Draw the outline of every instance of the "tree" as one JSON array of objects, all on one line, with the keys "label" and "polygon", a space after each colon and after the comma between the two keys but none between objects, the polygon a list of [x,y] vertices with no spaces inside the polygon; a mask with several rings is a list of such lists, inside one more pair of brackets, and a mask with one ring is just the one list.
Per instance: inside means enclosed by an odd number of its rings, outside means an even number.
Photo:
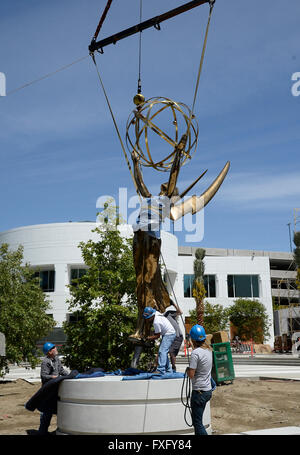
[{"label": "tree", "polygon": [[197,324],[204,326],[204,299],[206,295],[206,292],[204,284],[204,277],[205,265],[203,261],[206,253],[204,249],[198,248],[195,253],[194,268],[193,296],[196,302],[196,308]]},{"label": "tree", "polygon": [[263,304],[256,300],[242,299],[234,300],[234,304],[227,310],[229,319],[235,327],[237,331],[237,335],[243,340],[252,340],[258,343],[262,343],[265,337],[270,337],[269,328],[269,319],[265,308]]},{"label": "tree", "polygon": [[136,285],[132,254],[132,240],[122,238],[116,226],[114,229],[107,217],[105,223],[93,231],[99,233],[99,241],[95,242],[91,240],[79,244],[84,262],[88,266],[87,273],[70,286],[71,298],[69,302],[69,310],[73,312],[78,321],[64,323],[64,327],[67,337],[67,344],[64,349],[65,359],[65,364],[71,368],[81,371],[94,367],[100,367],[107,371],[130,367],[130,359],[133,354],[134,346],[127,338],[134,332],[137,316],[135,289]]},{"label": "tree", "polygon": [[[228,322],[228,317],[227,310],[221,305],[218,304],[212,305],[207,300],[204,304],[204,321],[203,321],[206,333],[211,334],[218,331],[226,329]],[[191,323],[196,324],[197,320],[196,310],[190,310]]]},{"label": "tree", "polygon": [[45,313],[50,308],[50,304],[39,285],[39,279],[34,277],[33,271],[29,264],[22,265],[23,259],[23,247],[20,245],[16,251],[9,251],[9,244],[0,244],[0,332],[4,332],[6,339],[6,357],[0,357],[0,372],[4,370],[9,371],[8,367],[9,363],[19,363],[23,361],[28,361],[32,368],[36,366],[39,360],[36,355],[36,341],[45,336],[54,328],[55,322],[51,316]]}]

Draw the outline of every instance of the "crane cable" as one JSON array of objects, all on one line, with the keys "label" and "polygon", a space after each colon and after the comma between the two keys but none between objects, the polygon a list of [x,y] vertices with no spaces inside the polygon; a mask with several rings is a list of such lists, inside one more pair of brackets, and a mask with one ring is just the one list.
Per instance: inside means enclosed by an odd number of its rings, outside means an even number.
[{"label": "crane cable", "polygon": [[[141,92],[141,67],[142,49],[142,32],[140,29],[139,36],[139,56],[138,75],[138,84],[137,93],[140,94]],[[142,0],[140,0],[140,25],[142,21]]]},{"label": "crane cable", "polygon": [[191,419],[192,421],[191,397],[192,384],[190,379],[187,374],[187,369],[186,369],[183,380],[182,384],[181,393],[181,402],[182,404],[185,408],[184,415],[184,419],[187,426],[192,427],[194,423],[188,423],[187,418],[188,411]]},{"label": "crane cable", "polygon": [[[91,56],[96,69],[97,75],[105,97],[116,131],[118,137],[120,142],[121,147],[123,151],[127,165],[135,187],[137,193],[141,203],[141,198],[138,189],[136,181],[126,152],[116,120],[106,91],[100,73],[95,57],[94,52],[90,52],[90,56]],[[108,12],[112,2],[112,0],[108,0],[99,22],[96,30],[92,39],[92,42],[96,41],[99,34],[101,28]]]},{"label": "crane cable", "polygon": [[16,88],[11,90],[6,93],[6,96],[12,95],[12,94],[30,86],[36,83],[52,76],[71,67],[72,66],[88,58],[89,56],[88,54],[78,59],[55,70],[40,77],[22,85]]},{"label": "crane cable", "polygon": [[189,134],[191,123],[194,116],[194,112],[197,95],[199,86],[200,79],[203,67],[203,65],[207,43],[208,34],[210,26],[211,18],[215,1],[216,0],[209,0],[210,9],[209,14],[208,20],[205,33],[204,41],[202,49],[198,72],[195,89],[194,94],[193,102],[187,129],[188,134]]},{"label": "crane cable", "polygon": [[101,86],[108,106],[117,134],[118,137],[121,145],[122,150],[124,154],[127,165],[135,187],[137,193],[141,203],[141,198],[133,172],[126,152],[124,144],[122,140],[121,136],[112,108],[106,91],[103,83],[97,63],[93,52],[89,55],[91,56],[94,63]]}]

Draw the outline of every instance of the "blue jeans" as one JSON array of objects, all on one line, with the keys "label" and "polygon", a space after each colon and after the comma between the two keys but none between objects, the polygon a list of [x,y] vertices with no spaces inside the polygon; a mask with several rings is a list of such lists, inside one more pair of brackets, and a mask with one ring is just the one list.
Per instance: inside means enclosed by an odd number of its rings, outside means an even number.
[{"label": "blue jeans", "polygon": [[40,415],[40,426],[38,432],[41,434],[47,434],[48,432],[48,428],[49,428],[52,416],[52,412],[47,411],[45,412],[41,412]]},{"label": "blue jeans", "polygon": [[195,435],[207,435],[206,429],[203,424],[203,416],[206,405],[207,402],[211,399],[212,395],[212,390],[200,393],[192,390],[191,404],[192,414],[192,419],[195,432]]},{"label": "blue jeans", "polygon": [[163,336],[162,339],[159,349],[158,356],[158,364],[157,371],[158,371],[163,374],[166,373],[172,373],[172,368],[168,355],[169,350],[176,336],[176,333],[172,334]]}]

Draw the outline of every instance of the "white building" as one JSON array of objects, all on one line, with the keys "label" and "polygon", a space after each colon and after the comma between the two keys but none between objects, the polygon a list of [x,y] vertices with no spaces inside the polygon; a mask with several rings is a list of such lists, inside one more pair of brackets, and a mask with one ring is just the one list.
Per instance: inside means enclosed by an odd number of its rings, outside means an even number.
[{"label": "white building", "polygon": [[[40,270],[41,284],[52,304],[51,313],[59,328],[64,321],[69,318],[67,301],[70,296],[68,286],[72,278],[80,276],[82,269],[86,268],[82,258],[79,243],[98,239],[98,234],[91,231],[98,225],[93,222],[70,222],[20,227],[0,233],[0,243],[8,243],[11,249],[15,249],[21,244],[24,248],[24,262],[28,262],[32,267]],[[270,339],[265,341],[272,345],[274,340],[271,277],[272,259],[291,261],[292,255],[288,253],[273,253],[260,251],[216,249],[204,247],[206,251],[205,268],[207,299],[211,304],[220,304],[224,307],[231,305],[235,298],[241,297],[258,299],[265,307],[270,320]],[[189,311],[195,307],[195,302],[191,295],[191,287],[193,272],[194,254],[197,247],[179,247],[176,236],[162,231],[162,265],[167,267],[168,275],[167,282],[171,298],[176,300],[183,312],[184,317],[189,315]],[[127,237],[132,235],[132,227],[123,224],[120,228],[121,234]]]}]

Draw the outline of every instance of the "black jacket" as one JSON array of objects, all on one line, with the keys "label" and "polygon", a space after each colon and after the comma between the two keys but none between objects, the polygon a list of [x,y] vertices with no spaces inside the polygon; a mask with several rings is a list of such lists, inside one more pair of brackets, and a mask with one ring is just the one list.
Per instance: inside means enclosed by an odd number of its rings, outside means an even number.
[{"label": "black jacket", "polygon": [[58,390],[60,382],[67,379],[73,379],[80,373],[76,370],[72,370],[68,375],[58,377],[50,380],[43,385],[28,401],[25,405],[25,408],[30,411],[37,409],[41,412],[47,411],[56,414],[57,410]]}]

